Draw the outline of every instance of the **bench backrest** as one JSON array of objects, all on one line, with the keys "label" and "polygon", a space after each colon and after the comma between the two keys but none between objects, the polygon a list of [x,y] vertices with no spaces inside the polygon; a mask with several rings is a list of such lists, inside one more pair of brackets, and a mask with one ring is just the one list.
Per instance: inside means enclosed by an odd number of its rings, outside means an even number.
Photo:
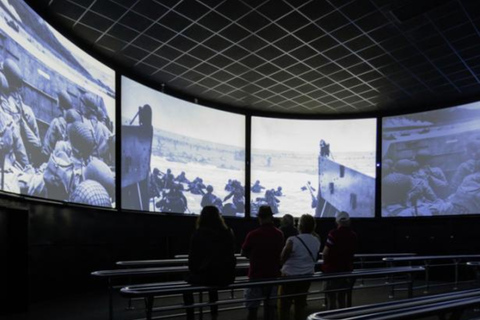
[{"label": "bench backrest", "polygon": [[443,260],[447,259],[454,260],[477,259],[480,259],[480,255],[434,255],[430,256],[420,256],[398,257],[386,257],[382,259],[383,261],[388,262],[403,262],[416,261],[437,260]]},{"label": "bench backrest", "polygon": [[457,302],[462,301],[469,301],[470,304],[474,300],[480,300],[480,289],[467,290],[447,293],[398,301],[388,302],[350,308],[337,310],[319,312],[311,315],[307,318],[310,320],[318,320],[355,319],[380,319],[386,316],[403,317],[408,315],[412,316],[421,316],[428,312],[441,311],[443,306],[448,308],[460,306]]},{"label": "bench backrest", "polygon": [[[226,287],[216,289],[241,289],[271,285],[279,285],[288,283],[303,282],[313,282],[349,278],[361,278],[381,276],[386,276],[400,274],[410,274],[422,272],[426,269],[422,267],[395,267],[391,268],[359,269],[351,272],[333,273],[316,273],[312,275],[306,276],[285,277],[270,279],[252,280],[238,281]],[[142,296],[140,297],[157,296],[171,294],[177,294],[189,292],[196,292],[205,291],[211,289],[212,287],[196,285],[192,285],[179,287],[175,286],[165,286],[160,283],[157,287],[155,284],[129,286],[121,289],[121,294],[128,296]]]}]

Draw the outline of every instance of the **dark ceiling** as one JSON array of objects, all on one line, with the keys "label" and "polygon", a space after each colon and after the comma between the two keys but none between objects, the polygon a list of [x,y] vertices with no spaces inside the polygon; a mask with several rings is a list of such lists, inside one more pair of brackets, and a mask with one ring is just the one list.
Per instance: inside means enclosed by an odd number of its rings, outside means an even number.
[{"label": "dark ceiling", "polygon": [[444,0],[388,0],[238,1],[184,0],[29,0],[28,3],[50,21],[75,37],[79,37],[108,61],[113,60],[139,77],[202,99],[244,109],[295,114],[324,115],[398,112],[479,98],[480,92],[480,1]]}]

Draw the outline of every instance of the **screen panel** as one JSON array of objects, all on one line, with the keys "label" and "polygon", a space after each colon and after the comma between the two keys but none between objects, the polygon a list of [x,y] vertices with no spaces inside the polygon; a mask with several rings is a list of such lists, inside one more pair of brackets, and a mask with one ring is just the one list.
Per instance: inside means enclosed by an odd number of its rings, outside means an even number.
[{"label": "screen panel", "polygon": [[115,121],[115,72],[94,59],[58,33],[22,1],[2,1],[0,5],[0,42],[1,62],[0,83],[1,87],[0,130],[2,142],[0,162],[1,169],[0,190],[49,199],[113,208],[115,201],[115,150],[114,143]]},{"label": "screen panel", "polygon": [[320,217],[333,217],[337,211],[347,211],[354,217],[374,217],[375,195],[376,119],[348,120],[299,120],[252,117],[251,149],[251,201],[252,215],[256,215],[259,205],[269,204],[277,217],[287,213],[297,217],[307,213]]},{"label": "screen panel", "polygon": [[122,207],[127,209],[156,212],[191,214],[199,214],[203,206],[211,204],[216,205],[225,216],[244,216],[245,150],[245,116],[209,108],[175,98],[140,84],[122,76]]},{"label": "screen panel", "polygon": [[474,214],[480,213],[480,175],[477,170],[480,166],[480,103],[476,102],[469,104],[443,109],[382,118],[382,217],[405,217]]}]

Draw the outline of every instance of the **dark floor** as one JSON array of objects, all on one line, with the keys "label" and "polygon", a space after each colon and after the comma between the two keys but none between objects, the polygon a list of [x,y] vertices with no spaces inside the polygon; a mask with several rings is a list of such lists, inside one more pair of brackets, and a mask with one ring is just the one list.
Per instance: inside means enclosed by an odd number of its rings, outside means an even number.
[{"label": "dark floor", "polygon": [[[26,314],[20,314],[1,317],[1,319],[16,320],[62,320],[66,319],[77,320],[81,319],[98,320],[108,320],[108,296],[106,292],[95,292],[68,296],[38,303],[34,303],[29,306],[29,312]],[[133,310],[127,310],[128,300],[121,297],[117,294],[114,295],[114,319],[119,320],[137,320],[145,317],[143,306],[143,300],[132,301]],[[355,290],[353,296],[353,306],[359,305],[390,301],[389,295],[390,291],[390,287],[381,287]],[[235,320],[246,319],[246,311],[241,305],[237,305],[238,309],[220,312],[219,319],[224,319]],[[322,296],[316,295],[310,297],[314,299],[308,302],[307,314],[309,314],[323,310],[324,306]],[[167,314],[155,313],[155,317],[161,317],[158,319],[177,319],[181,320],[185,319],[182,309],[177,311],[171,311]],[[155,306],[162,306],[182,303],[179,296],[175,297],[160,298],[155,301]],[[431,288],[428,294],[453,291],[452,286],[443,286],[441,287]],[[469,310],[461,319],[480,319],[480,312],[476,312]],[[395,293],[394,299],[403,299],[407,297],[405,290],[400,290]],[[414,296],[421,296],[425,294],[423,289],[415,290]],[[320,284],[313,284],[311,290],[321,289]],[[241,298],[244,294],[239,291],[235,293],[235,298]],[[472,285],[463,285],[458,289],[467,289],[472,287]],[[204,315],[203,319],[209,320],[208,310]],[[259,319],[263,319],[261,310],[259,313]],[[223,297],[231,293],[222,293]],[[356,286],[359,287],[358,281]]]}]

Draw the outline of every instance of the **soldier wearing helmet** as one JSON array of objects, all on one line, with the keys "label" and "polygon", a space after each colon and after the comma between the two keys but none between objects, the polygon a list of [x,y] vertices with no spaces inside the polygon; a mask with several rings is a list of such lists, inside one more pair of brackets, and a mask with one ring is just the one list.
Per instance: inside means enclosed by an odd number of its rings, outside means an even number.
[{"label": "soldier wearing helmet", "polygon": [[419,166],[417,162],[409,159],[400,159],[395,163],[394,168],[395,172],[400,173],[406,175],[411,178],[412,183],[411,188],[409,192],[409,197],[408,201],[414,205],[419,201],[424,202],[435,202],[438,198],[434,192],[426,181],[420,178],[415,177],[414,174],[418,169]]},{"label": "soldier wearing helmet", "polygon": [[76,169],[81,170],[90,162],[93,152],[95,148],[95,140],[93,131],[92,127],[82,122],[77,121],[71,124],[68,128],[68,134],[71,147],[72,153],[71,157]]},{"label": "soldier wearing helmet", "polygon": [[214,188],[210,185],[208,185],[206,189],[207,191],[208,192],[204,195],[203,196],[201,202],[201,206],[202,208],[206,206],[215,206],[216,201],[217,197],[213,193]]},{"label": "soldier wearing helmet", "polygon": [[203,189],[206,189],[206,187],[204,183],[203,184],[203,179],[196,177],[189,185],[189,189],[186,191],[189,191],[193,194],[202,195],[206,194],[205,193]]},{"label": "soldier wearing helmet", "polygon": [[188,208],[187,199],[183,194],[181,185],[175,183],[167,193],[165,193],[163,199],[156,203],[156,207],[160,209],[162,212],[177,213],[185,213]]},{"label": "soldier wearing helmet", "polygon": [[163,188],[170,189],[174,184],[174,176],[171,171],[171,169],[167,169],[167,170],[163,177]]},{"label": "soldier wearing helmet", "polygon": [[22,73],[16,62],[10,58],[7,58],[3,63],[3,72],[9,84],[9,91],[8,104],[2,105],[2,107],[6,113],[10,115],[20,129],[21,136],[31,162],[40,158],[40,150],[42,146],[38,127],[35,115],[31,107],[25,104],[22,97],[23,79]]},{"label": "soldier wearing helmet", "polygon": [[259,193],[263,190],[261,189],[265,189],[266,188],[261,185],[260,186],[260,182],[258,179],[251,188],[251,192],[255,193]]},{"label": "soldier wearing helmet", "polygon": [[397,172],[394,172],[389,174],[382,179],[382,216],[388,217],[403,216],[430,216],[432,213],[428,206],[423,203],[410,205],[409,201],[410,197],[410,193],[414,184],[413,178],[405,174]]},{"label": "soldier wearing helmet", "polygon": [[149,198],[153,198],[158,197],[160,196],[160,192],[163,188],[163,183],[161,175],[162,175],[161,171],[157,168],[154,168],[151,174],[150,175],[148,183],[149,193]]},{"label": "soldier wearing helmet", "polygon": [[78,203],[95,206],[108,207],[112,207],[112,203],[108,193],[105,189],[99,182],[92,180],[85,180],[76,187],[75,191],[71,195],[69,199],[70,202]]},{"label": "soldier wearing helmet", "polygon": [[475,172],[465,177],[462,182],[458,187],[455,193],[449,198],[450,202],[450,207],[447,213],[452,214],[469,214],[476,213],[480,212],[480,172]]},{"label": "soldier wearing helmet", "polygon": [[186,179],[186,175],[184,171],[182,171],[174,180],[180,183],[188,183],[186,184],[190,183],[190,181],[187,177]]},{"label": "soldier wearing helmet", "polygon": [[279,207],[280,200],[274,195],[274,191],[273,189],[271,190],[267,190],[265,193],[265,200],[267,204],[268,205],[269,205],[272,210],[273,213],[275,214],[279,212],[278,205]]},{"label": "soldier wearing helmet", "polygon": [[448,187],[448,183],[444,173],[442,169],[438,167],[432,166],[431,162],[432,158],[432,154],[429,150],[423,149],[416,154],[415,159],[419,166],[418,170],[413,173],[414,178],[422,179],[427,184],[428,184],[433,191],[438,197],[443,198],[447,197]]},{"label": "soldier wearing helmet", "polygon": [[112,145],[113,135],[112,133],[99,118],[98,116],[103,113],[102,106],[105,107],[103,99],[88,92],[82,95],[80,99],[80,105],[81,103],[80,111],[84,117],[83,122],[88,124],[92,127],[96,144],[93,155],[108,163],[113,162],[114,154],[110,147]]},{"label": "soldier wearing helmet", "polygon": [[245,192],[244,188],[237,180],[233,180],[232,183],[232,190],[223,200],[223,202],[225,202],[231,198],[232,198],[232,205],[233,203],[232,210],[236,213],[243,213],[245,210]]},{"label": "soldier wearing helmet", "polygon": [[479,171],[480,167],[480,138],[476,137],[470,141],[466,145],[466,150],[467,160],[460,164],[456,170],[453,176],[451,181],[450,186],[452,192],[456,192],[458,188],[462,183],[464,179],[469,175]]},{"label": "soldier wearing helmet", "polygon": [[75,169],[75,165],[65,152],[56,149],[50,156],[48,163],[43,174],[43,180],[45,184],[46,194],[47,198],[64,201],[69,199],[70,196],[78,185],[83,179],[81,172]]},{"label": "soldier wearing helmet", "polygon": [[15,155],[13,151],[16,143],[14,134],[16,130],[15,129],[13,119],[2,111],[0,114],[0,181],[1,185],[0,186],[2,190],[19,193],[20,191],[17,179],[17,175],[20,171],[22,169],[18,167],[15,159]]},{"label": "soldier wearing helmet", "polygon": [[277,190],[274,191],[274,195],[277,196],[283,196],[282,187],[280,186],[278,186]]},{"label": "soldier wearing helmet", "polygon": [[53,151],[57,142],[60,141],[64,141],[68,139],[67,132],[67,122],[65,117],[67,111],[73,107],[72,102],[70,96],[68,92],[62,90],[58,93],[57,104],[60,110],[60,115],[52,120],[48,129],[44,137],[42,152],[43,155],[48,157]]},{"label": "soldier wearing helmet", "polygon": [[9,85],[7,80],[3,73],[0,72],[0,102],[1,106],[0,111],[1,135],[0,139],[2,140],[0,148],[2,153],[7,161],[6,165],[10,166],[14,165],[22,169],[29,168],[30,165],[23,141],[21,137],[20,130],[11,116],[4,111],[8,102],[7,98],[9,90]]},{"label": "soldier wearing helmet", "polygon": [[84,176],[85,180],[92,180],[96,181],[102,185],[109,194],[110,198],[115,199],[115,180],[114,175],[112,171],[109,166],[102,161],[97,158],[93,158],[88,164],[84,172]]}]

